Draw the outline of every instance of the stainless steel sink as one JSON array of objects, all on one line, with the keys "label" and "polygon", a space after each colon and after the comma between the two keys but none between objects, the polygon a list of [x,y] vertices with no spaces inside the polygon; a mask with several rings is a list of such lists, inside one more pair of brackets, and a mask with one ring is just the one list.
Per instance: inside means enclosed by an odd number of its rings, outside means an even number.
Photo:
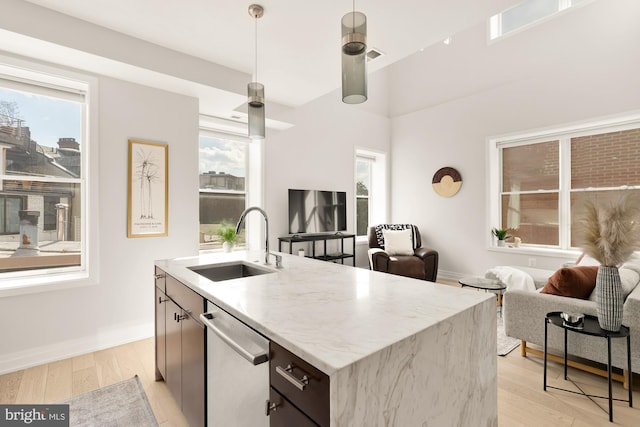
[{"label": "stainless steel sink", "polygon": [[240,261],[240,262],[199,266],[189,267],[188,268],[198,274],[212,281],[221,281],[249,277],[271,273],[275,273],[275,271],[268,269],[259,267],[254,264]]}]

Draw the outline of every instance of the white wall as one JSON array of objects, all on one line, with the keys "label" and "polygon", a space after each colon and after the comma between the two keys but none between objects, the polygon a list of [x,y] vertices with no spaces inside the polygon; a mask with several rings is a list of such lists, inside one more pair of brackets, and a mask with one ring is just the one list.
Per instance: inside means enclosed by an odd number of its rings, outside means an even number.
[{"label": "white wall", "polygon": [[[0,373],[15,370],[19,368],[115,345],[153,335],[154,307],[153,261],[157,259],[197,254],[198,212],[198,99],[192,98],[104,77],[99,79],[99,171],[92,171],[92,176],[99,179],[99,212],[92,212],[92,218],[99,221],[99,276],[97,285],[79,288],[0,298],[0,308],[4,321],[0,334]],[[127,162],[129,138],[169,143],[169,237],[127,239]]]},{"label": "white wall", "polygon": [[[442,62],[433,60],[433,56],[417,55],[393,66],[390,73],[391,112],[400,112],[392,121],[392,221],[413,222],[419,225],[425,243],[440,252],[440,277],[457,278],[465,274],[481,274],[492,265],[526,265],[530,256],[488,251],[486,138],[493,135],[549,127],[640,109],[640,56],[636,54],[640,31],[635,18],[640,15],[640,2],[625,1],[596,2],[489,46],[484,43],[485,27],[480,25],[454,37],[451,51],[447,52],[440,46],[434,48],[434,53]],[[433,191],[430,184],[433,174],[443,166],[455,167],[462,174],[463,184],[459,193],[451,198],[442,198]],[[537,257],[537,266],[554,269],[567,259]],[[447,99],[437,86],[454,87],[459,85],[473,90],[461,95],[454,88]],[[485,77],[492,70],[501,77],[500,82],[489,82]],[[430,87],[440,97],[435,105],[429,105]],[[412,81],[420,82],[410,86],[405,83]]]},{"label": "white wall", "polygon": [[[296,125],[290,130],[265,138],[265,206],[270,218],[270,238],[272,247],[277,249],[277,238],[288,234],[288,188],[342,191],[347,191],[347,224],[349,232],[355,232],[354,217],[355,146],[389,152],[390,130],[390,120],[383,114],[387,106],[386,72],[382,71],[369,78],[369,99],[367,108],[342,103],[339,91],[335,91],[296,109],[282,113],[274,118]],[[357,250],[357,265],[367,268],[366,247],[359,246]],[[285,244],[282,251],[287,251],[289,247]],[[351,265],[350,259],[344,263]]]}]

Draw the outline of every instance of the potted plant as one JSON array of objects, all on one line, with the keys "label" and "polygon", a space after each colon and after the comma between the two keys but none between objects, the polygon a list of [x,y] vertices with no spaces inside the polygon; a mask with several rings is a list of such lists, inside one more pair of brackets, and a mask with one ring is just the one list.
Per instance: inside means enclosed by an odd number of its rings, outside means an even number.
[{"label": "potted plant", "polygon": [[602,329],[610,331],[618,331],[622,323],[623,303],[623,296],[618,267],[629,259],[634,252],[640,248],[640,237],[637,223],[640,216],[640,201],[630,193],[623,193],[618,200],[604,206],[589,201],[585,203],[584,215],[580,223],[580,227],[583,233],[582,238],[583,249],[585,253],[600,262],[596,279],[596,305],[598,321]]},{"label": "potted plant", "polygon": [[217,231],[218,236],[222,239],[223,243],[223,250],[226,252],[231,252],[237,239],[237,235],[236,233],[235,226],[223,222],[220,227]]},{"label": "potted plant", "polygon": [[511,237],[512,236],[508,234],[508,229],[503,229],[493,228],[491,231],[493,235],[497,238],[497,245],[500,247],[504,246],[505,242],[506,239]]}]

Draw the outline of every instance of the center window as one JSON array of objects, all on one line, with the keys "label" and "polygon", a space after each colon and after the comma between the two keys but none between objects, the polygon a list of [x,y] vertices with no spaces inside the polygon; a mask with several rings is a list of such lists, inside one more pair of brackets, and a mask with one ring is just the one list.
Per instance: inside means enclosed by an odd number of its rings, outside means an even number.
[{"label": "center window", "polygon": [[[242,138],[201,130],[199,141],[199,183],[200,205],[199,210],[200,226],[199,241],[201,250],[221,248],[223,243],[221,232],[224,226],[235,226],[238,219],[247,205],[247,182],[249,141]],[[236,239],[236,245],[243,245],[245,241],[245,227]]]}]

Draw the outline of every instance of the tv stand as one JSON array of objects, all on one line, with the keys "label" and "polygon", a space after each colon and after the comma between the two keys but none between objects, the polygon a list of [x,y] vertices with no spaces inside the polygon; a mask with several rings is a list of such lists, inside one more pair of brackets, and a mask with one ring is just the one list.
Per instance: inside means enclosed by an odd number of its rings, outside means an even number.
[{"label": "tv stand", "polygon": [[[278,250],[282,253],[282,243],[286,241],[289,245],[289,254],[293,254],[293,245],[296,243],[304,243],[311,242],[312,253],[309,257],[320,260],[337,262],[338,260],[343,265],[345,259],[352,258],[352,261],[354,268],[356,264],[355,253],[355,234],[350,234],[340,232],[333,234],[311,235],[304,235],[296,234],[289,236],[278,237]],[[327,240],[340,240],[340,252],[336,253],[327,253]],[[344,242],[345,239],[352,239],[352,249],[351,253],[345,253]],[[316,242],[320,241],[323,242],[323,250],[322,254],[316,254]]]}]

